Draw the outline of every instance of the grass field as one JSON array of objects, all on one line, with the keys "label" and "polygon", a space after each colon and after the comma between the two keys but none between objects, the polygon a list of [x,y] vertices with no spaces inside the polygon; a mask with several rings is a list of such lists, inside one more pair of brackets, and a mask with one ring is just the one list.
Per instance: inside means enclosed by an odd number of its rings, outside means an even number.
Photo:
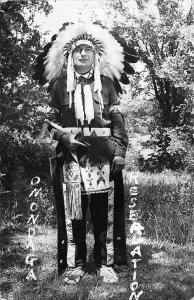
[{"label": "grass field", "polygon": [[[91,233],[88,234],[87,241],[89,249],[88,257],[90,261],[87,266],[86,274],[81,281],[76,287],[63,285],[63,276],[58,278],[57,274],[56,255],[56,230],[49,228],[39,227],[35,240],[35,252],[38,256],[38,260],[34,268],[34,272],[38,281],[27,281],[25,278],[29,270],[25,263],[25,259],[28,252],[25,246],[27,235],[23,233],[19,234],[7,235],[2,238],[1,253],[1,276],[0,281],[1,299],[16,299],[20,300],[29,299],[102,299],[129,299],[131,293],[130,288],[133,272],[133,264],[131,263],[130,252],[134,247],[128,245],[128,267],[115,267],[119,277],[119,282],[116,284],[104,284],[101,279],[96,276],[94,267],[91,256],[93,240]],[[194,295],[194,249],[190,246],[182,246],[161,242],[155,242],[144,238],[141,245],[142,261],[138,264],[137,273],[137,280],[139,284],[138,291],[143,290],[143,293],[140,299],[147,300],[190,300]],[[130,238],[127,242],[130,243]]]},{"label": "grass field", "polygon": [[[192,202],[193,190],[191,176],[184,174],[177,174],[169,172],[158,174],[138,174],[138,184],[139,190],[138,205],[141,215],[141,222],[145,229],[145,235],[142,239],[140,245],[142,261],[138,263],[137,272],[137,281],[139,285],[137,292],[144,291],[139,300],[194,300],[194,249],[192,241],[192,218]],[[35,253],[38,259],[34,267],[34,271],[37,281],[27,281],[26,276],[30,270],[25,263],[26,256],[29,252],[26,247],[28,228],[24,227],[16,230],[10,230],[10,228],[2,227],[0,233],[0,300],[54,299],[103,299],[126,300],[130,298],[131,292],[130,287],[134,270],[130,253],[134,248],[129,232],[127,238],[128,264],[124,267],[115,266],[120,281],[115,284],[104,284],[96,274],[92,256],[93,235],[90,231],[87,236],[88,252],[88,263],[86,267],[86,274],[77,286],[68,286],[63,283],[63,276],[57,277],[56,246],[56,228],[37,225],[37,230],[35,238]],[[129,187],[126,184],[126,200]]]}]

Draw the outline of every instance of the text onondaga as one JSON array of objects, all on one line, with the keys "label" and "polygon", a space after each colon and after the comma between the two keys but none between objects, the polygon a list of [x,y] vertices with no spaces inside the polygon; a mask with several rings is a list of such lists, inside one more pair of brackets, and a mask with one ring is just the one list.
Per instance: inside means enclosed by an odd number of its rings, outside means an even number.
[{"label": "text onondaga", "polygon": [[42,189],[38,187],[40,182],[40,177],[36,176],[32,178],[30,185],[33,189],[29,196],[29,198],[33,200],[32,201],[30,205],[30,216],[28,219],[27,224],[29,224],[28,233],[28,238],[27,242],[26,249],[29,249],[29,252],[26,257],[25,262],[28,266],[29,264],[30,269],[26,277],[27,280],[37,280],[37,279],[34,272],[34,264],[38,259],[38,258],[35,254],[35,248],[34,239],[36,232],[36,223],[39,216],[38,211],[38,204],[35,202],[41,190]]}]

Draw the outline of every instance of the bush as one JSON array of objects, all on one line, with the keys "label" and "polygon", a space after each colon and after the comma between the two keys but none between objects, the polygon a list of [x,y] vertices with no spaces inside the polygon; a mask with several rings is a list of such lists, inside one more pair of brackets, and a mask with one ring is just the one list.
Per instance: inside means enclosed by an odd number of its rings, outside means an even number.
[{"label": "bush", "polygon": [[29,197],[31,190],[30,184],[31,180],[34,176],[39,176],[41,179],[41,184],[42,190],[40,202],[40,215],[39,222],[46,223],[55,223],[52,219],[53,210],[52,206],[51,195],[52,195],[50,181],[49,156],[53,156],[53,149],[50,144],[43,142],[39,143],[31,137],[29,133],[24,134],[24,132],[20,133],[16,130],[13,132],[8,132],[6,126],[2,126],[0,130],[0,138],[3,142],[0,146],[0,171],[6,175],[3,178],[3,189],[10,192],[2,195],[0,205],[0,211],[2,216],[1,223],[11,220],[16,224],[22,223],[26,223],[29,212]]},{"label": "bush", "polygon": [[192,137],[191,132],[188,128],[182,127],[178,127],[174,128],[160,128],[156,129],[149,135],[136,135],[136,137],[132,139],[131,146],[127,152],[126,161],[126,170],[136,170],[138,169],[143,172],[146,171],[161,171],[165,169],[180,170],[193,171],[194,167],[194,149],[192,146]]},{"label": "bush", "polygon": [[24,132],[20,133],[17,130],[13,132],[8,132],[5,126],[0,129],[0,140],[3,141],[0,146],[0,171],[6,174],[7,189],[11,190],[13,189],[13,185],[18,172],[19,171],[24,178],[29,177],[37,176],[38,175],[46,177],[48,180],[49,176],[49,162],[48,158],[53,155],[53,148],[49,144],[44,142],[38,143],[36,139],[32,138],[28,133],[24,134]]},{"label": "bush", "polygon": [[1,197],[0,207],[1,219],[0,225],[11,222],[13,226],[17,226],[22,224],[27,226],[27,221],[32,213],[30,209],[31,202],[35,202],[37,205],[37,209],[34,213],[35,216],[39,215],[35,224],[56,226],[56,220],[54,202],[54,196],[51,184],[46,180],[41,178],[41,181],[37,187],[42,189],[36,197],[29,197],[31,192],[33,191],[34,187],[30,185],[31,180],[33,177],[27,178],[22,176],[18,171],[14,183],[13,190],[6,194],[3,194]]}]

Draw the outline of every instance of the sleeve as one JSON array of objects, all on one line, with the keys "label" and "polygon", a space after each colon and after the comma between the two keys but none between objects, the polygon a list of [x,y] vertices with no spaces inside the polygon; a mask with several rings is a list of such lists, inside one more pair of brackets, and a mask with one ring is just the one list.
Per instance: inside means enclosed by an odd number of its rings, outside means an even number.
[{"label": "sleeve", "polygon": [[49,106],[58,110],[59,110],[59,103],[58,88],[57,82],[53,83],[51,83],[48,88],[49,96],[48,102]]},{"label": "sleeve", "polygon": [[115,156],[120,156],[124,158],[126,153],[128,142],[128,138],[127,133],[125,128],[125,124],[123,114],[121,113],[120,106],[120,101],[119,99],[113,82],[111,80],[110,91],[110,99],[109,114],[111,121],[111,126],[112,136],[114,139],[116,147],[115,152]]},{"label": "sleeve", "polygon": [[[49,90],[50,93],[48,99],[48,103],[51,108],[51,109],[48,115],[47,116],[48,119],[54,123],[59,124],[61,124],[61,116],[59,106],[59,101],[57,85],[55,83]],[[65,133],[49,125],[48,127],[48,131],[49,131],[51,135],[54,140],[60,141],[62,137],[64,134]]]}]

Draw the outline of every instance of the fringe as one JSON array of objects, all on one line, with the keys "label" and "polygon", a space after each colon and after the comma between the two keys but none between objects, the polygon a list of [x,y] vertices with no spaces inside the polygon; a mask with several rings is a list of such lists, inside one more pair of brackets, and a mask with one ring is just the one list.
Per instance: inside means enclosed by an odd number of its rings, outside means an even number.
[{"label": "fringe", "polygon": [[100,67],[99,60],[100,62],[100,57],[98,53],[95,54],[94,72],[94,92],[97,92],[100,102],[100,108],[101,118],[102,116],[102,111],[104,107],[103,99],[101,94],[102,86],[100,74]]},{"label": "fringe", "polygon": [[102,89],[102,87],[100,75],[99,60],[100,58],[98,53],[95,54],[94,69],[94,89],[95,93],[97,91],[101,91]]},{"label": "fringe", "polygon": [[95,119],[94,118],[94,112],[93,99],[91,89],[89,85],[84,85],[83,89],[84,93],[85,105],[85,109],[86,119],[90,125],[91,120]]},{"label": "fringe", "polygon": [[74,65],[73,61],[72,52],[70,52],[68,57],[67,68],[67,91],[69,94],[69,107],[71,107],[72,103],[72,92],[74,89]]},{"label": "fringe", "polygon": [[66,199],[67,211],[70,219],[74,219],[78,220],[82,219],[82,215],[81,196],[81,187],[79,183],[69,183],[67,184],[66,195]]},{"label": "fringe", "polygon": [[74,94],[74,98],[75,112],[76,119],[79,119],[81,123],[82,126],[84,123],[84,113],[82,101],[81,88],[81,84],[77,84],[76,89]]}]

